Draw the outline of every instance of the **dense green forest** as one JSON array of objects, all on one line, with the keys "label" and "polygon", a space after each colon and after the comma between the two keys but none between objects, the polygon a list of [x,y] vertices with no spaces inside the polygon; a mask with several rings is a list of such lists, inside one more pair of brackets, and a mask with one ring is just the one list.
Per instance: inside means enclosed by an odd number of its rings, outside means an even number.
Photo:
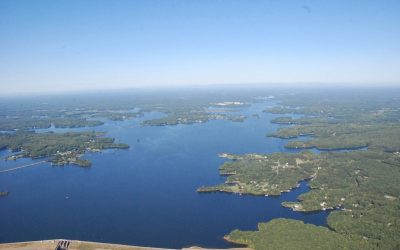
[{"label": "dense green forest", "polygon": [[242,115],[235,114],[238,108],[246,106],[248,102],[253,101],[254,91],[230,91],[224,94],[207,90],[195,91],[171,91],[150,92],[144,91],[139,92],[96,94],[26,97],[28,98],[6,98],[0,99],[1,110],[0,115],[0,149],[8,148],[14,151],[20,151],[6,158],[15,159],[22,157],[38,158],[47,156],[51,162],[56,165],[73,164],[86,167],[92,165],[89,161],[81,158],[83,153],[87,151],[99,151],[106,148],[127,148],[128,145],[114,143],[112,138],[104,138],[101,134],[89,132],[75,133],[45,133],[37,129],[46,129],[51,127],[60,128],[79,128],[99,126],[104,125],[104,119],[119,121],[142,117],[144,113],[158,113],[156,118],[146,119],[140,124],[154,126],[198,123],[222,119],[240,122],[246,118]]},{"label": "dense green forest", "polygon": [[398,90],[333,90],[299,90],[239,91],[227,93],[215,91],[147,94],[112,97],[92,96],[83,98],[78,102],[72,98],[52,100],[35,99],[24,102],[0,101],[2,108],[0,119],[0,149],[8,148],[15,152],[8,159],[23,157],[39,158],[44,157],[56,165],[73,164],[90,167],[90,162],[81,157],[88,151],[100,151],[107,148],[128,148],[125,144],[115,143],[113,138],[104,137],[103,133],[89,132],[67,133],[40,133],[31,130],[38,128],[59,127],[87,127],[103,125],[103,119],[121,120],[141,117],[145,114],[155,112],[162,115],[143,120],[142,125],[169,125],[197,123],[220,119],[243,121],[245,117],[236,113],[237,107],[228,103],[248,103],[265,100],[265,96],[272,94],[276,96],[270,107],[266,107],[265,112],[276,114],[272,121],[279,129],[267,135],[266,140],[275,137],[286,140],[286,148],[294,149],[294,153],[250,154],[241,155],[221,154],[227,161],[220,166],[220,173],[227,176],[225,183],[198,188],[198,192],[225,192],[256,195],[278,195],[297,187],[300,180],[308,180],[311,190],[299,196],[297,202],[284,202],[282,206],[301,212],[331,210],[327,222],[328,228],[309,225],[293,220],[275,220],[260,224],[258,231],[234,231],[226,237],[229,241],[248,245],[256,249],[269,249],[286,248],[305,249],[316,246],[329,249],[400,249],[400,189],[398,184],[400,177],[400,99]]},{"label": "dense green forest", "polygon": [[[326,210],[332,210],[327,221],[329,228],[318,227],[293,220],[273,220],[259,225],[259,231],[234,231],[226,237],[229,241],[247,245],[255,249],[308,249],[312,248],[337,249],[400,249],[400,189],[398,185],[400,177],[400,99],[396,92],[381,94],[366,91],[349,93],[340,91],[331,93],[324,92],[288,94],[279,96],[280,102],[277,106],[266,108],[265,112],[286,115],[274,119],[270,122],[286,125],[268,136],[289,139],[286,148],[303,149],[313,148],[330,151],[317,153],[310,152],[236,155],[224,154],[229,160],[220,167],[220,173],[227,176],[225,183],[214,186],[198,188],[198,192],[230,192],[257,195],[277,195],[297,186],[299,181],[307,179],[312,190],[299,196],[297,202],[285,202],[281,205],[300,212],[308,212]],[[349,151],[334,152],[343,148]]]},{"label": "dense green forest", "polygon": [[374,243],[356,235],[346,235],[337,233],[325,227],[322,227],[309,224],[305,224],[301,221],[285,219],[275,219],[267,223],[260,223],[258,226],[258,231],[243,231],[235,230],[226,237],[227,240],[238,244],[243,244],[255,249],[328,249],[332,250],[341,249],[374,249],[376,245]]},{"label": "dense green forest", "polygon": [[16,153],[8,157],[8,159],[14,159],[22,157],[39,158],[48,157],[50,162],[56,165],[73,164],[78,165],[83,167],[87,167],[91,165],[88,160],[81,159],[84,152],[91,151],[99,151],[110,148],[118,148],[125,149],[130,147],[128,145],[120,143],[114,143],[114,139],[105,137],[103,137],[104,133],[94,132],[79,132],[57,133],[50,132],[46,133],[40,133],[19,131],[11,134],[0,134],[0,148],[8,148]]}]

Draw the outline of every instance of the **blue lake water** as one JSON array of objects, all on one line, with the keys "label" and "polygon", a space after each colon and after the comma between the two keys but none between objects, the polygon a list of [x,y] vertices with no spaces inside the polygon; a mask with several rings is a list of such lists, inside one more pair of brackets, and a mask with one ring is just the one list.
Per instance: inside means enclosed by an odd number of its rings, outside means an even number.
[{"label": "blue lake water", "polygon": [[[298,195],[309,190],[305,181],[299,187],[278,197],[261,197],[221,193],[203,194],[196,193],[197,188],[204,185],[214,185],[225,181],[218,173],[218,168],[225,160],[218,157],[218,153],[225,152],[240,154],[253,153],[289,152],[284,149],[285,140],[264,136],[280,126],[268,122],[278,115],[263,113],[266,103],[257,103],[238,112],[249,116],[244,122],[214,121],[200,124],[150,127],[139,125],[143,120],[161,115],[156,113],[148,113],[143,117],[121,122],[108,121],[103,125],[95,128],[65,129],[49,129],[57,132],[91,130],[107,131],[107,136],[114,137],[117,141],[127,143],[132,147],[127,150],[107,150],[102,153],[87,154],[86,158],[92,161],[92,167],[87,169],[74,166],[54,167],[46,163],[17,171],[0,174],[0,190],[7,190],[11,192],[9,196],[0,199],[0,242],[9,242],[61,238],[160,247],[178,248],[196,245],[207,247],[231,247],[222,237],[234,229],[255,230],[258,223],[268,221],[274,218],[292,218],[319,225],[325,225],[328,212],[310,213],[298,213],[282,207],[281,201],[294,201]],[[0,170],[40,160],[20,159],[16,161],[0,161]],[[7,155],[8,151],[2,150],[0,157]],[[257,113],[261,118],[252,116]]]}]

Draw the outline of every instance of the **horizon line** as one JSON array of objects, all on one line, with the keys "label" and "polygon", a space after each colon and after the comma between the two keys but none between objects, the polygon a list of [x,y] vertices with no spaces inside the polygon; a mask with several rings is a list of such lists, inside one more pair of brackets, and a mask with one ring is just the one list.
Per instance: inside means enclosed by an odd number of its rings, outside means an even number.
[{"label": "horizon line", "polygon": [[271,88],[312,88],[316,89],[337,87],[342,88],[349,88],[353,87],[362,88],[400,88],[400,82],[384,82],[380,83],[376,82],[257,82],[251,83],[221,83],[199,84],[192,84],[188,85],[178,84],[152,84],[116,87],[86,88],[57,89],[47,90],[34,90],[1,92],[0,97],[27,96],[54,95],[65,94],[92,93],[109,91],[114,92],[140,90],[153,90],[156,88],[157,90],[182,89],[191,89],[223,87],[244,88],[244,87],[251,88],[261,87],[266,89]]}]

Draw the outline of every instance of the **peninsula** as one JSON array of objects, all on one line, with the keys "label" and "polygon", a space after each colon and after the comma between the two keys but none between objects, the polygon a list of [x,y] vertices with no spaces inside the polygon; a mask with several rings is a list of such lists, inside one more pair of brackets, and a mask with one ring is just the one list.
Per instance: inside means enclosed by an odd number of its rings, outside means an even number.
[{"label": "peninsula", "polygon": [[115,143],[113,138],[103,137],[105,133],[97,132],[78,132],[56,133],[51,132],[41,133],[22,131],[9,134],[0,134],[0,146],[3,148],[7,148],[16,153],[6,158],[11,160],[23,157],[34,158],[48,158],[48,161],[55,165],[73,164],[83,167],[88,167],[92,164],[87,160],[81,158],[85,152],[100,152],[101,150],[114,148],[117,149],[125,149],[129,148],[129,145],[121,143]]},{"label": "peninsula", "polygon": [[[227,175],[225,183],[209,187],[199,187],[198,192],[226,192],[256,195],[279,195],[297,186],[300,180],[308,180],[311,190],[299,196],[297,202],[283,202],[282,206],[301,212],[331,210],[327,220],[328,228],[313,226],[294,220],[278,219],[265,223],[260,223],[258,231],[243,231],[235,230],[225,237],[229,241],[247,245],[255,249],[297,248],[304,249],[310,244],[338,249],[397,249],[400,245],[398,235],[400,235],[400,189],[397,184],[400,179],[400,121],[399,99],[389,94],[371,96],[371,92],[358,93],[357,97],[341,92],[327,95],[300,94],[296,95],[283,95],[279,97],[281,101],[278,106],[266,109],[265,112],[290,115],[294,113],[302,116],[298,118],[287,116],[274,118],[271,122],[289,126],[280,128],[267,136],[285,139],[290,139],[284,147],[297,150],[313,148],[330,151],[313,153],[309,151],[301,151],[297,153],[280,153],[235,155],[227,153],[219,155],[228,159],[219,169],[221,175]],[[304,134],[309,136],[303,139]]]}]

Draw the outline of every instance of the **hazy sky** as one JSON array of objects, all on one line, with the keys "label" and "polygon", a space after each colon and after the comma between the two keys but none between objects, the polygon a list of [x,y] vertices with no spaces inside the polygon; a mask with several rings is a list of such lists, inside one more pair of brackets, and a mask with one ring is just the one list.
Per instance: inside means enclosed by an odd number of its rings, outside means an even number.
[{"label": "hazy sky", "polygon": [[265,0],[141,0],[76,1],[0,0],[0,78],[1,94],[11,93],[87,89],[123,88],[146,85],[189,85],[227,83],[336,83],[340,82],[363,83],[400,83],[400,1],[372,0],[315,1]]}]

